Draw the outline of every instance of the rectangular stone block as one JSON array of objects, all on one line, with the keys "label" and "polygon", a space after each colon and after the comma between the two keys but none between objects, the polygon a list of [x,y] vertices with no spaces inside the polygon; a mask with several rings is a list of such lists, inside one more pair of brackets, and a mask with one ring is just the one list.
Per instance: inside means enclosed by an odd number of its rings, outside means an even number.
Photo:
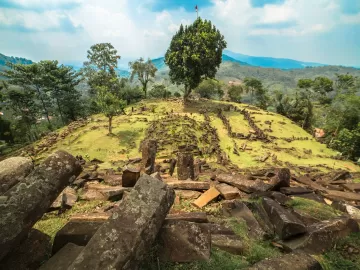
[{"label": "rectangular stone block", "polygon": [[150,250],[155,239],[170,208],[174,201],[175,195],[174,191],[162,182],[147,175],[143,175],[129,194],[124,198],[122,202],[110,218],[100,227],[84,249],[79,255],[69,268],[73,270],[78,269],[91,269],[95,270],[106,269],[137,269],[139,263],[143,260],[146,253]]},{"label": "rectangular stone block", "polygon": [[201,208],[205,206],[220,195],[220,192],[214,187],[212,187],[204,193],[196,200],[193,203],[196,207]]}]

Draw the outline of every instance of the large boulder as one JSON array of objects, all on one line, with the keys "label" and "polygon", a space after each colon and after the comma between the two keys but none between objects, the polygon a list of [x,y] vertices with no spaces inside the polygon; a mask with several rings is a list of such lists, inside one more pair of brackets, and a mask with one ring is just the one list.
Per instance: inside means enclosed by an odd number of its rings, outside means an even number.
[{"label": "large boulder", "polygon": [[338,218],[330,220],[326,220],[309,226],[307,234],[299,238],[292,240],[281,242],[285,247],[290,250],[302,249],[306,252],[314,254],[321,253],[332,248],[338,240],[343,238],[347,236],[352,233],[359,232],[359,226],[357,222],[353,219],[344,217],[345,218]]},{"label": "large boulder", "polygon": [[321,264],[311,256],[305,253],[296,252],[298,253],[292,253],[283,255],[279,257],[270,259],[266,259],[257,263],[251,267],[246,270],[277,270],[281,269],[302,270],[322,270]]},{"label": "large boulder", "polygon": [[269,198],[263,198],[262,203],[264,208],[267,213],[270,220],[273,225],[275,231],[281,239],[288,239],[295,236],[306,233],[306,226],[299,219],[286,209],[281,206],[273,200]]},{"label": "large boulder", "polygon": [[83,250],[69,268],[69,269],[136,269],[139,263],[151,247],[170,208],[174,201],[175,195],[174,191],[162,182],[147,175],[143,175],[129,194],[124,198],[122,202],[112,215],[97,231]]},{"label": "large boulder", "polygon": [[211,235],[208,227],[201,224],[184,221],[166,221],[164,224],[159,234],[159,247],[160,245],[159,253],[160,259],[164,261],[181,262],[189,262],[203,260],[207,260],[210,258],[211,244]]},{"label": "large boulder", "polygon": [[19,245],[19,243],[27,234],[32,227],[42,216],[49,208],[53,202],[58,196],[61,191],[79,175],[82,169],[78,161],[71,155],[64,151],[57,151],[46,159],[46,160],[27,176],[23,182],[13,187],[4,194],[5,200],[0,203],[0,228],[0,260],[13,248]]},{"label": "large boulder", "polygon": [[23,181],[26,176],[30,173],[33,168],[33,164],[31,159],[23,157],[12,157],[7,159],[0,162],[0,195],[4,193],[15,185],[21,181]]},{"label": "large boulder", "polygon": [[155,172],[155,163],[157,148],[157,141],[155,140],[149,139],[151,140],[145,140],[142,144],[142,166],[145,170],[145,172],[149,175]]},{"label": "large boulder", "polygon": [[245,176],[238,175],[220,174],[215,178],[219,181],[219,182],[228,184],[235,187],[244,192],[249,193],[255,192],[266,191],[270,189],[271,185],[267,184],[260,180],[247,180]]}]

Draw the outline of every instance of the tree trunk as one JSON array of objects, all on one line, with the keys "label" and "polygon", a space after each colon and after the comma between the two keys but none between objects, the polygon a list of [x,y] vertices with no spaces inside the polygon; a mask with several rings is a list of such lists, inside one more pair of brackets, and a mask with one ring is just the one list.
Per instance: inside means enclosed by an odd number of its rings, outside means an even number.
[{"label": "tree trunk", "polygon": [[143,85],[143,90],[145,98],[146,100],[147,96],[147,85],[145,82]]},{"label": "tree trunk", "polygon": [[108,131],[109,129],[109,134],[112,134],[112,118],[114,117],[110,116],[109,119],[109,124]]},{"label": "tree trunk", "polygon": [[188,86],[185,86],[184,97],[184,103],[187,103],[188,102],[188,98],[191,92],[191,88],[190,90]]},{"label": "tree trunk", "polygon": [[65,125],[65,123],[62,112],[60,106],[58,99],[56,97],[56,100],[58,108],[60,115],[63,125]]},{"label": "tree trunk", "polygon": [[51,127],[51,123],[49,118],[49,114],[44,101],[41,95],[40,89],[36,86],[37,91],[40,99],[42,103],[43,108],[47,118],[49,124]]}]

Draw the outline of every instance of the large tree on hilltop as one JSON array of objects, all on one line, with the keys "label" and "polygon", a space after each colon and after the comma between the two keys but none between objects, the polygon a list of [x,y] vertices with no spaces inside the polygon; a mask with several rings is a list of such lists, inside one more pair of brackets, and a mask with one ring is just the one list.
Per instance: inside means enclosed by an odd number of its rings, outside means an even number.
[{"label": "large tree on hilltop", "polygon": [[172,82],[178,85],[182,84],[185,86],[184,99],[186,100],[193,89],[197,87],[204,78],[214,78],[218,68],[222,60],[222,53],[226,46],[227,45],[223,35],[212,25],[211,21],[203,20],[199,17],[191,26],[185,26],[181,25],[179,30],[173,37],[165,56],[165,63],[169,66],[170,70],[169,75]]},{"label": "large tree on hilltop", "polygon": [[137,77],[140,82],[141,83],[145,98],[147,97],[147,87],[148,83],[152,81],[152,77],[153,79],[157,70],[157,69],[150,59],[149,59],[145,62],[143,58],[139,58],[141,59],[129,63],[130,69],[131,67],[132,73],[131,71],[130,81],[134,81],[133,80],[136,75]]}]

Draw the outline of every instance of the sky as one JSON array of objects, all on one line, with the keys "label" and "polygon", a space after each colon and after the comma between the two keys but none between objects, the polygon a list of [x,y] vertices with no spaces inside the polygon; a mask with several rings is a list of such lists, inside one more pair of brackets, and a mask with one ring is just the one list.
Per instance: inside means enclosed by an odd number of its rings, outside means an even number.
[{"label": "sky", "polygon": [[0,53],[10,56],[24,57],[34,61],[45,60],[58,60],[63,63],[80,63],[86,59],[87,50],[95,43],[110,42],[117,49],[124,65],[130,60],[141,57],[157,58],[164,55],[172,37],[181,24],[191,24],[196,18],[195,5],[199,6],[199,16],[212,21],[225,37],[229,50],[247,55],[286,58],[328,64],[360,66],[360,0],[0,0]]}]

